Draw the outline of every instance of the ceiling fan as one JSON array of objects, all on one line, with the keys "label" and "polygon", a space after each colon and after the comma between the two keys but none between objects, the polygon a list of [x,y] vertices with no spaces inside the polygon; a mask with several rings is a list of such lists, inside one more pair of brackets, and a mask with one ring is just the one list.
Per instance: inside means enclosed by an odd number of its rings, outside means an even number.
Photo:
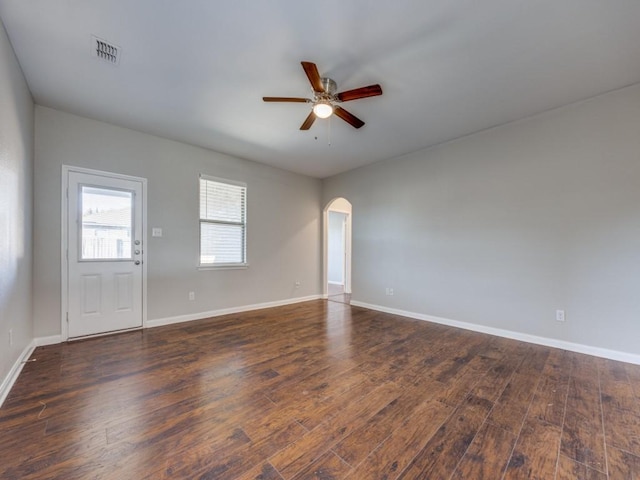
[{"label": "ceiling fan", "polygon": [[334,114],[356,128],[362,127],[365,123],[361,120],[337,104],[344,102],[374,96],[382,95],[382,88],[377,84],[337,93],[337,86],[334,80],[320,76],[316,64],[309,62],[301,61],[302,66],[311,84],[313,93],[313,99],[289,97],[263,97],[263,101],[268,102],[312,103],[312,110],[301,126],[299,130],[308,130],[317,118],[327,118]]}]

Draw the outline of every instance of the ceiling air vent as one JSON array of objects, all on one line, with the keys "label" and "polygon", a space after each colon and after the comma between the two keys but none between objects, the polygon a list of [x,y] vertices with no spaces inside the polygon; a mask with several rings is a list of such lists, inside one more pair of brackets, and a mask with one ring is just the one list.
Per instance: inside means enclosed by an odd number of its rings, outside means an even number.
[{"label": "ceiling air vent", "polygon": [[97,37],[92,35],[92,56],[110,63],[114,65],[118,65],[120,59],[121,49],[117,46]]}]

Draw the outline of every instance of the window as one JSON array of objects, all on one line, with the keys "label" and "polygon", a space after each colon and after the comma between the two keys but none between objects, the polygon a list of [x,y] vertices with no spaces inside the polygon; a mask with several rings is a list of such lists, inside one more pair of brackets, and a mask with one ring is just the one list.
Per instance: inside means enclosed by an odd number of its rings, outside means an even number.
[{"label": "window", "polygon": [[134,193],[130,191],[98,187],[87,185],[81,185],[80,190],[81,215],[80,222],[82,227],[79,231],[80,239],[79,260],[129,260],[133,259],[131,236],[133,225],[133,205]]},{"label": "window", "polygon": [[246,184],[201,175],[199,183],[200,193],[200,266],[246,266]]}]

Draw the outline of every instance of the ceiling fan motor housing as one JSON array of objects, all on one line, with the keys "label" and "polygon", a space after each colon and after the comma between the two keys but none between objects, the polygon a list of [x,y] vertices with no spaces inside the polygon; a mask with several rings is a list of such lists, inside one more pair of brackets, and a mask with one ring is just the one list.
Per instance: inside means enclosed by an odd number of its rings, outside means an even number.
[{"label": "ceiling fan motor housing", "polygon": [[335,81],[330,78],[323,77],[321,80],[325,93],[332,95],[334,95],[337,89],[337,86]]}]

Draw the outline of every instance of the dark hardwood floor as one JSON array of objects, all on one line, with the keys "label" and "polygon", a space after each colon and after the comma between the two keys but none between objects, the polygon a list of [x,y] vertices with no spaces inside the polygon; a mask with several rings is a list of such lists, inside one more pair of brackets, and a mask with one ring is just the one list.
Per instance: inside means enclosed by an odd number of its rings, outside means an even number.
[{"label": "dark hardwood floor", "polygon": [[39,348],[34,352],[0,412],[0,478],[5,479],[275,479],[544,479],[640,479],[640,367],[375,312],[335,302],[313,302]]}]

